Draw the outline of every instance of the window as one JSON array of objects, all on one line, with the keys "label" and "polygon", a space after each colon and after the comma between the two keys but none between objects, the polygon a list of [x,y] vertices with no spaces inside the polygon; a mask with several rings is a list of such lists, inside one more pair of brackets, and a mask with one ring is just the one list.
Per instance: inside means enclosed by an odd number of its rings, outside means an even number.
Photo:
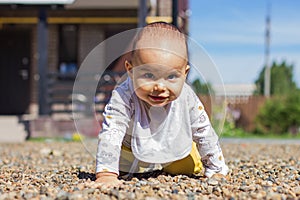
[{"label": "window", "polygon": [[78,45],[78,26],[74,25],[61,25],[59,28],[59,72],[62,74],[72,74],[76,73],[78,67],[77,66]]}]

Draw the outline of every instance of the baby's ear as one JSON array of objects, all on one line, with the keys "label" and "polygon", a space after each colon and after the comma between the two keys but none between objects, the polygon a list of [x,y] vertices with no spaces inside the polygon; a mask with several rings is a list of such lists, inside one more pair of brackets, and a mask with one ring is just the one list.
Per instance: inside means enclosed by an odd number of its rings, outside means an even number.
[{"label": "baby's ear", "polygon": [[190,70],[190,65],[187,64],[186,67],[185,71],[185,75],[187,75]]},{"label": "baby's ear", "polygon": [[125,63],[125,67],[127,72],[130,77],[131,79],[132,77],[132,69],[133,67],[130,61],[126,60]]}]

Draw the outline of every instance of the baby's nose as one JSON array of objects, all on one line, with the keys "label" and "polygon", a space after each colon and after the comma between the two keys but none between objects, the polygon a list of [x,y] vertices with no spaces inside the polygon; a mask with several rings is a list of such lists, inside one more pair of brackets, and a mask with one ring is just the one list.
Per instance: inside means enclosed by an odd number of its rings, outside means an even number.
[{"label": "baby's nose", "polygon": [[154,89],[154,90],[158,91],[162,91],[166,90],[166,87],[164,83],[163,82],[159,82],[155,84]]}]

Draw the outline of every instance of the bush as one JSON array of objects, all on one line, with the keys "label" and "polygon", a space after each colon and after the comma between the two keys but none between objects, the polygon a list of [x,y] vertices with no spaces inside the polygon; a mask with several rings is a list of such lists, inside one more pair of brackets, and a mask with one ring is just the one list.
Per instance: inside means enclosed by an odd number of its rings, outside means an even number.
[{"label": "bush", "polygon": [[232,123],[228,121],[225,121],[222,131],[222,135],[221,133],[220,137],[235,138],[239,138],[250,137],[251,135],[252,134],[248,133],[240,128],[234,127],[236,126]]},{"label": "bush", "polygon": [[275,133],[276,134],[280,134],[289,132],[293,132],[293,134],[297,134],[299,130],[300,124],[300,91],[296,89],[296,91],[284,97],[276,96],[278,97],[273,97],[267,101],[261,109],[255,120],[257,132],[265,134]]}]

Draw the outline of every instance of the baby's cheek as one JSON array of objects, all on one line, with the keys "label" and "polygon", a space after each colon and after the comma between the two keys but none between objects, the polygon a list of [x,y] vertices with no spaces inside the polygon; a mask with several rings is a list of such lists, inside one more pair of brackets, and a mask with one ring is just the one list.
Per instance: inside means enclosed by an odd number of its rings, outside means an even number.
[{"label": "baby's cheek", "polygon": [[151,82],[147,82],[142,80],[136,80],[134,86],[135,90],[140,90],[142,93],[142,91],[145,92],[149,91],[153,88],[153,84]]},{"label": "baby's cheek", "polygon": [[182,86],[184,85],[179,84],[175,85],[172,89],[172,96],[175,96],[173,97],[178,98],[180,95],[182,91]]},{"label": "baby's cheek", "polygon": [[170,101],[168,102],[173,101],[177,99],[177,96],[172,92],[169,96],[168,101]]}]

